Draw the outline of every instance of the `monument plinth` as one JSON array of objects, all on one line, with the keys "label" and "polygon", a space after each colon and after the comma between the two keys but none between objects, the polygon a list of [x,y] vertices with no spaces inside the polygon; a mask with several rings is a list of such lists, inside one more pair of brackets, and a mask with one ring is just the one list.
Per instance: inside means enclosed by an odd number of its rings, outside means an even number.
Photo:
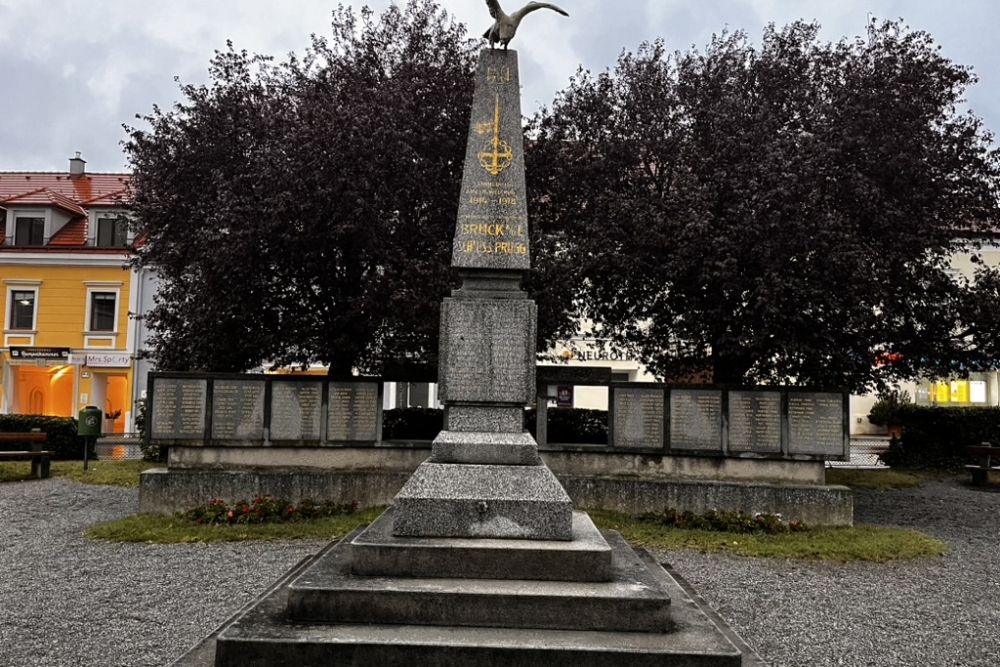
[{"label": "monument plinth", "polygon": [[399,536],[505,538],[556,540],[572,540],[572,504],[563,487],[538,457],[536,441],[523,428],[524,407],[535,398],[536,307],[520,287],[530,260],[519,83],[516,52],[483,51],[478,67],[451,265],[459,270],[462,284],[442,305],[441,315],[438,395],[445,408],[444,429],[434,442],[431,458],[416,471],[395,499],[394,534]]}]

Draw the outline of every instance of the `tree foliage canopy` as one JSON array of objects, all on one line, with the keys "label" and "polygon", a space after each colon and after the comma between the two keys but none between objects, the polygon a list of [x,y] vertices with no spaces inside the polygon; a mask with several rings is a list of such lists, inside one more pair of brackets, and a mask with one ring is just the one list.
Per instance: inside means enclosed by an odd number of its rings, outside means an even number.
[{"label": "tree foliage canopy", "polygon": [[449,267],[475,65],[475,43],[430,0],[411,0],[404,9],[393,5],[377,19],[367,8],[358,16],[343,6],[333,12],[331,39],[316,38],[304,58],[279,63],[230,48],[213,58],[208,86],[181,85],[183,100],[167,112],[156,108],[145,119],[150,129],[128,128],[127,153],[132,165],[131,212],[141,239],[132,261],[157,268],[163,281],[155,308],[147,315],[159,368],[244,371],[268,360],[280,364],[330,363],[331,372],[376,371],[383,362],[407,358],[433,359],[436,354],[439,304],[452,279]]},{"label": "tree foliage canopy", "polygon": [[[923,373],[946,374],[978,364],[995,365],[998,356],[967,337],[986,302],[983,290],[953,277],[948,259],[996,222],[1000,159],[978,117],[960,111],[963,91],[975,81],[970,70],[943,57],[929,35],[892,22],[870,24],[867,39],[820,43],[817,25],[798,22],[783,28],[768,27],[758,48],[741,32],[716,35],[705,51],[668,54],[662,41],[644,44],[636,53],[623,53],[614,69],[597,75],[581,70],[549,109],[544,109],[532,120],[533,150],[528,165],[533,219],[545,225],[555,272],[574,285],[581,309],[603,335],[632,350],[658,377],[675,378],[710,369],[716,382],[800,382],[863,389]],[[895,363],[875,366],[876,357],[888,353]]]},{"label": "tree foliage canopy", "polygon": [[[770,26],[757,47],[741,32],[717,35],[704,51],[668,53],[662,40],[645,44],[596,77],[584,70],[528,124],[527,171],[534,267],[528,285],[539,306],[540,350],[574,330],[581,316],[593,322],[597,333],[629,349],[662,379],[712,371],[715,382],[802,382],[863,390],[896,380],[1000,365],[1000,271],[983,267],[975,283],[954,278],[948,259],[996,227],[1000,158],[979,118],[961,109],[963,91],[975,81],[971,70],[945,59],[929,36],[894,22],[872,23],[865,38],[823,44],[815,24],[798,22],[781,29]],[[440,301],[453,281],[449,261],[460,187],[477,45],[431,0],[413,0],[376,18],[370,11],[334,10],[331,39],[316,39],[304,57],[278,62],[229,49],[212,60],[208,86],[181,85],[184,101],[144,117],[148,130],[130,128],[126,150],[133,165],[130,208],[141,239],[132,261],[158,269],[164,283],[149,321],[159,368],[243,371],[268,360],[283,365],[325,362],[335,374],[355,368],[374,373],[400,358],[432,361],[436,355]],[[880,354],[894,363],[874,366]]]}]

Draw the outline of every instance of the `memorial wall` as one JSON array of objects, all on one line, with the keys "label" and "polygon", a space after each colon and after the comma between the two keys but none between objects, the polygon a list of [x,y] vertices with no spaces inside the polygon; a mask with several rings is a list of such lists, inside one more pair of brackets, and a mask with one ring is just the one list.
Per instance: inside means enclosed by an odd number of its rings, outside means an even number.
[{"label": "memorial wall", "polygon": [[725,388],[708,385],[703,387],[674,387],[641,383],[616,384],[611,389],[609,433],[612,447],[616,449],[657,450],[672,454],[839,459],[847,459],[849,455],[848,394],[844,392],[828,392],[794,388]]},{"label": "memorial wall", "polygon": [[[731,388],[715,386],[672,386],[649,383],[611,383],[609,414],[609,451],[631,450],[675,455],[823,459],[845,459],[849,456],[848,394],[795,388]],[[371,446],[381,441],[382,405],[381,380],[330,380],[321,376],[222,375],[155,373],[149,377],[148,435],[152,444],[194,446]],[[451,379],[456,390],[464,386],[457,376]],[[544,436],[538,442],[545,447]]]},{"label": "memorial wall", "polygon": [[369,380],[333,381],[324,377],[267,375],[233,376],[154,373],[149,376],[148,435],[152,444],[169,445],[262,446],[373,445],[381,439],[381,382]]}]

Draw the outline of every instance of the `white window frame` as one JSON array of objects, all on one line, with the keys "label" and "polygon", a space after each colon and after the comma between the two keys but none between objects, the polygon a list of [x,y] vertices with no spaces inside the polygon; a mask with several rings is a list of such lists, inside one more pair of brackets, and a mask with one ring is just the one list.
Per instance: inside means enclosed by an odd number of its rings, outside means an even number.
[{"label": "white window frame", "polygon": [[[121,282],[106,282],[86,281],[87,290],[84,329],[84,334],[105,335],[117,334],[119,327],[119,320],[121,301],[120,289],[122,284]],[[113,293],[115,296],[115,305],[113,327],[111,330],[96,331],[91,329],[93,297],[94,293]]]},{"label": "white window frame", "polygon": [[[3,282],[7,285],[4,334],[29,336],[37,334],[37,329],[39,306],[39,292],[40,280],[15,280],[9,279]],[[32,326],[28,329],[12,329],[13,292],[33,292],[34,298],[32,317]]]},{"label": "white window frame", "polygon": [[[98,246],[98,232],[99,220],[103,218],[117,218],[127,225],[127,219],[120,210],[114,209],[96,209],[89,212],[89,227],[87,243],[89,246],[111,248],[119,248],[124,251],[124,246]],[[130,228],[126,227],[125,234],[125,242],[130,244],[133,240],[133,234]]]},{"label": "white window frame", "polygon": [[[8,212],[7,221],[7,229],[9,233],[5,239],[5,244],[11,246],[28,248],[45,246],[50,238],[52,221],[50,208],[39,208],[37,209],[12,209]],[[43,232],[42,243],[36,246],[24,245],[20,246],[16,246],[17,218],[43,218]]]}]

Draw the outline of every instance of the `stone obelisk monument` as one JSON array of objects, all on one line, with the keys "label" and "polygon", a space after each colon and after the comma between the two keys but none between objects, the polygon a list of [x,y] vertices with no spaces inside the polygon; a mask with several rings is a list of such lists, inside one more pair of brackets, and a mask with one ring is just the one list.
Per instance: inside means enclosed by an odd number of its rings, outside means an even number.
[{"label": "stone obelisk monument", "polygon": [[432,456],[414,472],[387,512],[292,570],[257,602],[238,613],[173,667],[301,667],[305,665],[353,665],[358,667],[487,665],[494,667],[656,667],[662,665],[741,666],[741,653],[650,556],[633,551],[617,532],[599,531],[585,512],[574,511],[566,492],[538,456],[536,443],[523,428],[524,406],[535,395],[535,306],[521,289],[522,274],[530,267],[516,52],[489,49],[481,53],[452,261],[463,281],[442,306],[439,393],[446,407],[445,428],[433,443]]},{"label": "stone obelisk monument", "polygon": [[442,304],[439,365],[439,395],[445,407],[444,429],[433,443],[432,457],[418,469],[395,499],[394,534],[399,536],[516,538],[560,540],[572,539],[572,505],[568,496],[549,469],[540,460],[534,439],[523,428],[525,405],[535,397],[536,306],[520,287],[530,262],[520,91],[516,52],[483,50],[479,62],[452,257],[463,283]]}]

